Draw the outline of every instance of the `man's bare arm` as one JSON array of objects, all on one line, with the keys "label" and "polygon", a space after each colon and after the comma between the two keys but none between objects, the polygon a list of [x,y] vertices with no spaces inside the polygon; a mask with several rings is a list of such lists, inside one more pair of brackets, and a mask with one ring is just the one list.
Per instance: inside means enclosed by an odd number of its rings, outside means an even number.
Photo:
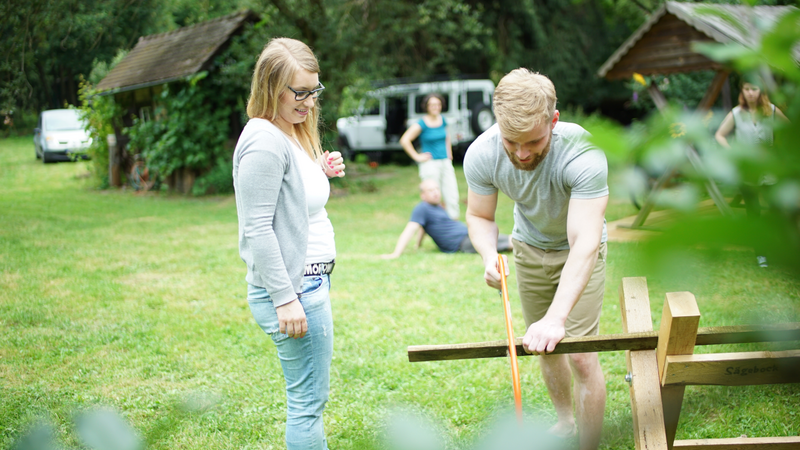
[{"label": "man's bare arm", "polygon": [[497,257],[497,249],[498,229],[495,218],[498,197],[496,193],[489,195],[480,195],[469,189],[468,194],[468,205],[466,215],[466,221],[468,228],[470,240],[475,249],[482,257],[485,269],[484,277],[487,284],[492,288],[500,289],[500,276]]},{"label": "man's bare arm", "polygon": [[417,233],[417,237],[415,247],[416,249],[420,248],[421,245],[426,233],[424,228],[420,226],[418,231]]},{"label": "man's bare arm", "polygon": [[393,259],[398,258],[411,240],[414,236],[414,235],[418,230],[422,230],[422,226],[418,223],[411,221],[409,221],[400,236],[393,252],[394,253],[381,255],[381,258],[386,259]]},{"label": "man's bare arm", "polygon": [[566,333],[564,327],[568,315],[582,294],[596,265],[602,233],[604,217],[608,196],[595,199],[572,199],[569,203],[567,226],[567,232],[570,249],[569,255],[561,273],[560,282],[551,305],[543,318],[530,326],[523,340],[523,346],[529,351],[539,353],[551,352]]}]

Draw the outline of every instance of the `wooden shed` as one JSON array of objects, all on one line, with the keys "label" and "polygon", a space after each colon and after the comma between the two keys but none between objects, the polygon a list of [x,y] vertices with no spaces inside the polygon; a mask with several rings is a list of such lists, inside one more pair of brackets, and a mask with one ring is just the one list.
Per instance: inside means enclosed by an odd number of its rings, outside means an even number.
[{"label": "wooden shed", "polygon": [[[726,44],[733,43],[757,49],[761,38],[761,30],[770,27],[783,15],[797,9],[791,6],[754,6],[690,3],[667,1],[614,52],[598,71],[598,75],[610,79],[629,79],[636,73],[643,75],[664,75],[702,70],[715,70],[716,74],[697,109],[710,110],[722,91],[723,95],[723,109],[731,110],[730,90],[728,82],[729,68],[694,51],[694,43],[711,42]],[[674,168],[665,172],[656,182],[630,228],[642,228],[656,201],[658,194],[675,172]],[[730,214],[730,208],[713,180],[709,178],[706,185],[709,195],[723,214]],[[664,110],[668,103],[655,83],[650,83],[647,90],[659,110]],[[702,161],[694,148],[690,147],[686,150],[688,159],[702,173]],[[800,62],[800,46],[794,49],[794,59]],[[719,16],[724,16],[736,22],[737,26]],[[712,9],[718,14],[709,14]]]},{"label": "wooden shed", "polygon": [[[160,93],[164,84],[183,79],[208,69],[215,59],[227,46],[233,36],[241,31],[244,24],[259,21],[258,15],[248,9],[205,22],[164,33],[140,37],[134,48],[101,81],[96,87],[100,96],[113,95],[116,103],[124,108],[123,126],[131,126],[135,116],[148,121],[155,106],[155,100]],[[110,184],[118,187],[121,183],[120,170],[126,170],[130,163],[126,148],[129,139],[121,133],[121,129],[115,129],[116,147],[110,156]],[[192,186],[193,175],[179,173],[170,185],[184,192]]]},{"label": "wooden shed", "polygon": [[[598,75],[610,79],[630,79],[634,73],[645,75],[680,73],[701,70],[725,70],[725,66],[691,50],[694,42],[736,43],[754,48],[760,40],[759,24],[773,24],[784,14],[797,8],[790,6],[754,6],[690,3],[667,1],[613,53],[598,71]],[[744,27],[738,28],[717,16],[703,13],[709,9],[714,9],[727,16],[735,19]],[[796,49],[794,58],[799,59],[800,49]]]}]

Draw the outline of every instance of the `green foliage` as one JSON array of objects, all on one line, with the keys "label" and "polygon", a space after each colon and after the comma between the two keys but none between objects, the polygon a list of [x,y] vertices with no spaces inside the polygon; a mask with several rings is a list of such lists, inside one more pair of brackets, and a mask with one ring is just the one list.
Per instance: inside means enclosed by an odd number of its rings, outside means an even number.
[{"label": "green foliage", "polygon": [[108,136],[114,134],[114,124],[119,125],[121,121],[122,110],[115,104],[113,97],[109,96],[96,96],[92,84],[82,79],[79,90],[81,116],[87,123],[87,129],[92,139],[88,152],[92,162],[92,174],[97,186],[101,188],[107,188],[109,184],[108,174],[109,164]]},{"label": "green foliage", "polygon": [[344,117],[359,114],[360,103],[362,99],[366,100],[365,108],[369,108],[374,100],[365,97],[368,91],[374,88],[368,79],[364,78],[358,78],[351,84],[343,88],[339,104],[338,117]]},{"label": "green foliage", "polygon": [[[665,98],[677,107],[688,109],[695,109],[702,99],[715,75],[715,70],[703,70],[686,73],[680,73],[668,75],[656,75],[643,77],[647,82],[655,84],[663,94]],[[636,93],[635,100],[630,102],[630,108],[644,113],[653,111],[656,107],[651,98],[647,93],[644,86],[634,81],[629,81],[626,85],[630,90]],[[716,102],[721,103],[721,96]]]},{"label": "green foliage", "polygon": [[92,139],[88,152],[92,162],[92,176],[98,188],[104,189],[109,186],[109,157],[108,136],[114,134],[114,126],[121,127],[123,110],[115,104],[113,96],[99,96],[94,88],[111,69],[122,60],[128,52],[120,50],[110,63],[95,60],[88,81],[81,78],[79,86],[79,107],[81,117],[87,122],[87,129]]},{"label": "green foliage", "polygon": [[[654,256],[651,261],[669,260],[664,254],[699,244],[715,249],[728,245],[745,245],[767,250],[774,260],[800,271],[800,157],[796,151],[800,140],[800,106],[800,68],[789,56],[800,41],[800,10],[785,14],[772,28],[762,28],[760,46],[748,48],[735,44],[705,44],[696,46],[699,51],[742,72],[743,79],[755,81],[769,92],[770,97],[788,117],[789,123],[776,119],[774,123],[775,142],[770,148],[733,142],[730,149],[722,149],[713,138],[710,113],[687,112],[679,104],[675,104],[661,116],[653,116],[646,122],[625,130],[618,127],[609,127],[593,131],[594,142],[609,154],[628,159],[632,165],[624,179],[625,188],[634,191],[648,187],[646,181],[676,168],[685,181],[665,190],[659,197],[660,206],[682,210],[687,217],[653,245]],[[736,192],[736,186],[762,179],[766,174],[775,181],[761,187],[771,212],[758,219],[743,219],[738,214],[712,219],[696,214],[699,201],[705,199],[705,186],[708,179],[716,180],[724,190]],[[694,147],[702,157],[700,163],[692,163],[685,152],[688,146]],[[724,20],[734,19],[721,15]]]},{"label": "green foliage", "polygon": [[[0,140],[0,234],[0,348],[4,376],[0,391],[0,449],[14,448],[38,417],[47,416],[51,425],[38,436],[61,444],[60,449],[87,449],[76,430],[77,413],[105,406],[119,413],[151,449],[279,449],[285,436],[285,388],[275,347],[254,321],[246,302],[245,268],[238,255],[236,205],[232,196],[190,199],[150,193],[143,195],[95,191],[85,177],[89,162],[42,165],[34,160],[30,136]],[[494,341],[505,337],[502,307],[497,292],[484,285],[483,266],[475,255],[440,253],[430,239],[391,262],[377,257],[392,250],[419,198],[417,167],[379,165],[374,176],[381,184],[379,191],[332,195],[326,208],[336,232],[337,263],[331,292],[335,331],[330,400],[324,415],[330,449],[382,449],[377,439],[391,411],[402,404],[431,418],[450,450],[469,449],[493,427],[493,417],[513,408],[507,358],[419,363],[408,363],[407,346]],[[758,316],[796,322],[800,316],[800,280],[780,268],[758,269],[748,249],[724,247],[714,258],[690,257],[679,260],[685,276],[673,281],[648,268],[639,243],[610,242],[601,334],[623,333],[617,292],[621,277],[647,276],[656,324],[665,292],[690,291],[701,302],[702,327],[752,324]],[[677,439],[753,436],[796,436],[800,425],[800,384],[742,387],[688,387]],[[606,352],[600,356],[609,389],[601,450],[634,449],[624,352]],[[556,422],[536,357],[520,357],[525,417],[546,428]],[[501,194],[496,217],[502,233],[513,229],[513,201]],[[525,329],[516,288],[510,293],[516,335],[521,337]],[[194,393],[206,393],[190,407],[178,408]],[[456,167],[460,190],[467,193],[463,171]],[[509,285],[516,284],[512,257]],[[779,350],[766,345],[748,350]],[[506,445],[488,448],[515,449]]]},{"label": "green foliage", "polygon": [[138,37],[158,28],[161,1],[149,0],[132,2],[125,0],[99,0],[88,2],[77,0],[13,0],[0,3],[0,33],[3,37],[3,45],[0,50],[0,109],[39,110],[62,107],[65,103],[77,105],[79,76],[89,73],[95,60],[110,61],[120,48],[130,48]]},{"label": "green foliage", "polygon": [[135,120],[134,125],[124,131],[130,136],[129,151],[134,154],[141,153],[147,161],[147,165],[163,176],[168,176],[177,169],[186,168],[196,170],[202,170],[211,166],[222,153],[228,130],[227,120],[231,110],[230,106],[218,102],[210,89],[204,87],[203,79],[207,76],[207,72],[203,72],[186,81],[171,83],[165,86],[159,98],[160,105],[155,110],[153,120]]},{"label": "green foliage", "polygon": [[209,171],[204,175],[197,179],[192,189],[192,194],[196,196],[210,194],[228,194],[233,193],[233,180],[232,176],[233,168],[233,163],[231,158],[227,157],[220,157]]}]

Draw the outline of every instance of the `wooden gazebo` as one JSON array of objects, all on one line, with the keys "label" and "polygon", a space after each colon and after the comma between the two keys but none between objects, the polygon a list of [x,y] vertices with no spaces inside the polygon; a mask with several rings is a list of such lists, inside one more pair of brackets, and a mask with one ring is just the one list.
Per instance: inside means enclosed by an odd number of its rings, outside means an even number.
[{"label": "wooden gazebo", "polygon": [[[643,75],[663,75],[713,69],[717,72],[697,110],[709,110],[722,92],[724,109],[730,109],[731,105],[728,83],[729,68],[693,50],[693,44],[702,42],[735,43],[749,47],[757,47],[760,39],[760,33],[756,23],[767,24],[774,23],[784,14],[797,8],[789,6],[748,6],[675,2],[669,1],[663,4],[643,25],[614,52],[598,71],[599,76],[609,79],[629,79],[636,73]],[[655,203],[657,194],[675,173],[669,170],[656,183],[633,223],[631,228],[641,228]],[[712,179],[707,182],[708,193],[724,215],[730,213],[730,208]],[[652,83],[646,88],[660,111],[667,106],[666,100],[656,85]],[[742,27],[736,27],[720,17],[704,12],[710,9],[715,9],[728,17],[735,19]],[[697,167],[702,162],[694,149],[689,148],[687,154],[690,161]]]}]

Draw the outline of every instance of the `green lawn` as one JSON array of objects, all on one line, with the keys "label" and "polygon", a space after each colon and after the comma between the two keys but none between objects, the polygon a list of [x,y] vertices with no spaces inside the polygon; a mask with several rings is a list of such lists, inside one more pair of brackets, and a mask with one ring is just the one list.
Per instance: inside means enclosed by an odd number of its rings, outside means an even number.
[{"label": "green lawn", "polygon": [[[100,405],[115,408],[156,449],[280,449],[283,445],[285,396],[280,368],[272,342],[254,323],[245,300],[245,268],[238,255],[236,210],[233,196],[191,198],[159,194],[138,195],[128,190],[98,191],[92,187],[86,162],[43,165],[35,159],[31,137],[0,140],[0,446],[5,450],[40,417],[53,422],[56,437],[72,449],[79,446],[72,421],[77,412]],[[440,254],[428,238],[420,251],[409,250],[400,260],[384,261],[377,256],[391,251],[417,199],[415,167],[384,165],[377,168],[371,181],[378,191],[333,196],[327,208],[336,231],[337,266],[332,278],[332,297],[336,335],[331,398],[324,418],[331,449],[375,449],[387,414],[399,407],[423,413],[443,432],[448,448],[468,449],[486,430],[494,417],[514,405],[507,359],[408,363],[407,345],[457,343],[504,339],[503,312],[498,294],[484,285],[478,256]],[[648,272],[638,243],[611,243],[601,333],[622,333],[617,290],[622,276],[647,276],[655,324],[657,328],[665,291],[690,291],[696,295],[702,315],[700,326],[740,325],[761,320],[799,321],[800,281],[779,268],[758,269],[750,249],[733,249],[713,254],[687,253],[670,275]],[[792,385],[736,388],[688,387],[678,439],[800,434],[800,386]],[[631,409],[623,352],[601,354],[608,390],[603,449],[633,448]],[[553,424],[555,418],[534,356],[520,359],[525,410],[531,419]],[[502,232],[511,232],[513,204],[503,196],[497,218]],[[511,290],[515,335],[522,336],[525,330],[516,294]],[[609,221],[634,212],[626,202],[613,200],[608,213]],[[202,405],[187,413],[182,406],[190,399]],[[466,185],[459,169],[460,188],[465,199]],[[774,344],[750,348],[784,348]]]}]

